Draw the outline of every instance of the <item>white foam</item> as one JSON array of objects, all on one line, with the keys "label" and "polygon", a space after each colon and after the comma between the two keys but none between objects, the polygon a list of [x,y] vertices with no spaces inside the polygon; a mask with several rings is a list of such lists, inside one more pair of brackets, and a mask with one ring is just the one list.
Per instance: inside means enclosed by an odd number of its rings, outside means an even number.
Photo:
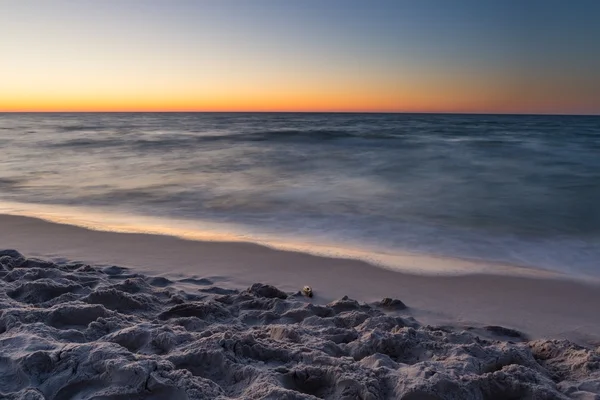
[{"label": "white foam", "polygon": [[489,261],[464,259],[403,251],[391,252],[382,249],[362,248],[355,245],[345,246],[340,244],[323,241],[317,242],[308,238],[297,237],[292,239],[257,234],[243,233],[244,227],[232,224],[185,220],[172,218],[168,219],[127,214],[118,214],[113,211],[97,207],[92,208],[69,206],[0,202],[0,214],[34,217],[56,223],[72,225],[94,230],[113,232],[151,234],[172,236],[188,240],[228,242],[249,242],[276,249],[306,253],[320,256],[361,260],[381,267],[403,272],[430,275],[440,275],[489,274],[538,277],[566,277],[562,273],[542,269]]}]

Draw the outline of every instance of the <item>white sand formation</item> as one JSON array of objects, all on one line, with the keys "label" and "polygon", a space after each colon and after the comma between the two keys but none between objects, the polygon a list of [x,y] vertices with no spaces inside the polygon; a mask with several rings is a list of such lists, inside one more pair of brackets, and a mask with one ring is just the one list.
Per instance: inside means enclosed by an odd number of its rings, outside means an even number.
[{"label": "white sand formation", "polygon": [[400,300],[386,299],[377,304],[362,304],[346,297],[326,305],[312,304],[301,293],[287,294],[270,285],[256,284],[243,292],[212,286],[208,279],[194,281],[199,290],[194,294],[177,289],[177,283],[165,278],[144,276],[120,267],[96,267],[73,263],[58,264],[24,257],[14,250],[0,251],[0,399],[226,399],[231,398],[300,399],[529,399],[600,398],[600,355],[598,349],[585,348],[564,340],[529,340],[518,332],[503,327],[485,327],[466,331],[449,327],[422,326],[413,319],[397,315],[405,306]]}]

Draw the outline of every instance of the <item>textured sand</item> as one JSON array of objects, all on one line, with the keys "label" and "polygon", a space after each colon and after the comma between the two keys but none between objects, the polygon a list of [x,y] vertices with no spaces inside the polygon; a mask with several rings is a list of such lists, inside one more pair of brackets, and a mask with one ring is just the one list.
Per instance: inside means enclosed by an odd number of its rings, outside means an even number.
[{"label": "textured sand", "polygon": [[[600,392],[600,349],[579,346],[566,340],[529,340],[522,332],[497,326],[467,328],[423,326],[409,315],[410,311],[402,301],[391,299],[368,304],[345,297],[324,305],[295,293],[286,293],[270,285],[254,284],[243,291],[216,286],[211,278],[182,278],[175,280],[142,274],[117,266],[98,267],[65,261],[58,263],[24,257],[15,250],[0,251],[0,399],[226,399],[230,398],[267,399],[528,399],[596,398]],[[181,284],[189,290],[177,289]]]},{"label": "textured sand", "polygon": [[[285,291],[293,291],[305,285],[313,286],[316,294],[314,301],[324,304],[347,295],[360,301],[371,302],[386,297],[397,297],[411,305],[410,314],[424,323],[439,325],[501,325],[526,332],[533,338],[565,338],[581,344],[600,344],[600,288],[599,284],[555,279],[490,275],[444,276],[420,276],[381,269],[360,261],[319,257],[301,253],[274,250],[254,244],[188,241],[166,236],[101,232],[24,217],[0,215],[0,248],[15,248],[27,255],[59,260],[64,258],[94,264],[127,266],[146,274],[161,275],[172,280],[209,277],[222,288],[243,289],[255,282],[271,284]],[[178,287],[185,289],[184,282],[179,282]]]}]

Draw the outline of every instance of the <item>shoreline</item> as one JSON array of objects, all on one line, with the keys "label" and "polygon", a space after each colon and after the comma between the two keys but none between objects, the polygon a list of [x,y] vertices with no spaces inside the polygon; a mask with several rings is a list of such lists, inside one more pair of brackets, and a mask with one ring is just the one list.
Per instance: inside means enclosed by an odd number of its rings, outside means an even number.
[{"label": "shoreline", "polygon": [[499,325],[523,331],[531,337],[567,338],[576,342],[596,345],[600,343],[600,320],[596,305],[600,303],[600,293],[598,284],[570,280],[481,274],[449,276],[408,274],[378,267],[358,260],[325,257],[274,249],[250,243],[207,242],[186,240],[173,237],[147,234],[106,232],[53,223],[33,218],[0,214],[0,247],[17,249],[27,255],[44,258],[77,260],[94,265],[122,265],[146,274],[168,277],[187,276],[212,279],[218,286],[236,289],[245,288],[256,282],[271,284],[285,291],[295,291],[305,285],[312,285],[317,303],[327,303],[347,295],[356,300],[368,302],[377,301],[384,297],[399,298],[409,306],[411,315],[424,323],[456,326]]},{"label": "shoreline", "polygon": [[357,260],[377,267],[403,273],[431,276],[441,275],[448,276],[483,274],[539,278],[553,278],[588,282],[593,279],[600,285],[600,278],[582,274],[562,272],[556,269],[484,259],[452,256],[432,253],[397,250],[392,252],[383,249],[361,248],[354,244],[312,241],[304,237],[296,237],[292,240],[265,236],[255,236],[247,232],[238,231],[238,227],[203,221],[189,221],[181,219],[165,219],[161,217],[121,214],[102,209],[76,206],[42,205],[23,203],[0,202],[0,215],[6,215],[36,219],[55,224],[72,226],[94,231],[131,234],[139,234],[174,237],[179,239],[197,242],[240,243],[262,246],[270,249],[314,255],[318,257]]}]

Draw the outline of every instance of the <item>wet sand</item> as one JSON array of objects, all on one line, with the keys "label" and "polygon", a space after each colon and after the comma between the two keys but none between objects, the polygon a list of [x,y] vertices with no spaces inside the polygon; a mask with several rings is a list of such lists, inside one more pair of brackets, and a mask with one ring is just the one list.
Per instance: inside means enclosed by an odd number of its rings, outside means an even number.
[{"label": "wet sand", "polygon": [[454,276],[429,276],[402,273],[377,267],[361,261],[321,257],[300,253],[277,250],[250,243],[207,242],[184,240],[167,236],[105,232],[52,223],[28,217],[0,215],[0,248],[15,248],[28,256],[60,259],[78,260],[90,264],[127,266],[145,274],[177,278],[186,277],[209,278],[221,287],[241,289],[258,282],[274,285],[285,291],[294,291],[306,284],[315,289],[315,302],[326,303],[346,295],[356,300],[369,302],[391,297],[400,299],[409,306],[411,315],[426,324],[464,326],[501,325],[522,331],[533,338],[567,338],[576,342],[596,344],[600,343],[600,313],[596,312],[600,301],[600,287],[595,283],[552,278],[519,277],[485,274]]}]

